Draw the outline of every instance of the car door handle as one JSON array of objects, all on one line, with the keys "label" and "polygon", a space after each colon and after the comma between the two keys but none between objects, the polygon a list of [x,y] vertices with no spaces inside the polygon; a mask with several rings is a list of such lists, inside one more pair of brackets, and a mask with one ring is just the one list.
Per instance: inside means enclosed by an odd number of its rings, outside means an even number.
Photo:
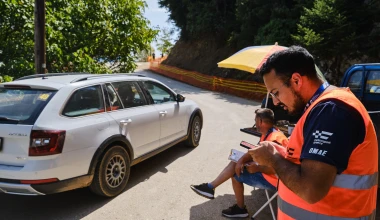
[{"label": "car door handle", "polygon": [[122,120],[121,119],[120,124],[125,125],[132,122],[132,120],[130,119],[124,119],[126,120]]},{"label": "car door handle", "polygon": [[167,113],[167,111],[160,111],[159,113],[162,115],[166,115]]}]

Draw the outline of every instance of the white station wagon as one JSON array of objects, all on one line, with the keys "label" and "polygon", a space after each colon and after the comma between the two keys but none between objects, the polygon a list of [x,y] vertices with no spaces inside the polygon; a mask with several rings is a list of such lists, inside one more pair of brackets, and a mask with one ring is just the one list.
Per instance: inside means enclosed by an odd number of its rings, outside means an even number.
[{"label": "white station wagon", "polygon": [[130,167],[180,142],[192,147],[198,146],[200,139],[203,119],[201,111],[195,102],[188,100],[158,81],[144,76],[129,74],[107,74],[103,75],[62,73],[27,76],[12,82],[0,84],[0,192],[25,195],[45,195],[89,186],[94,193],[109,197],[119,195],[126,187],[130,172]]}]

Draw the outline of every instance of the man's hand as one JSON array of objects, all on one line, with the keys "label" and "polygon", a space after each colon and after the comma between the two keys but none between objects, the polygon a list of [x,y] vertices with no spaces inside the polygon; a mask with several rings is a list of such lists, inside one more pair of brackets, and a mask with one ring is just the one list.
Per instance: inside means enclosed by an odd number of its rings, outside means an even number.
[{"label": "man's hand", "polygon": [[243,171],[244,167],[244,163],[245,164],[249,162],[253,160],[252,159],[251,155],[248,152],[244,154],[237,162],[235,168],[235,173],[239,178],[240,176],[240,175]]},{"label": "man's hand", "polygon": [[260,143],[259,146],[253,149],[250,149],[248,152],[252,157],[254,161],[255,161],[259,164],[264,166],[273,167],[274,157],[277,155],[282,155],[277,151],[276,147],[283,147],[273,142],[264,141]]},{"label": "man's hand", "polygon": [[259,147],[252,149],[248,152],[256,162],[263,166],[267,166],[274,169],[282,182],[292,191],[308,203],[312,204],[317,202],[324,198],[328,193],[334,181],[337,174],[337,168],[334,166],[323,162],[307,159],[302,160],[301,164],[297,164],[285,159],[277,150],[280,146],[272,142],[261,142]]},{"label": "man's hand", "polygon": [[236,164],[235,169],[235,173],[239,178],[240,176],[240,175],[243,171],[244,167],[244,163],[243,162],[239,160]]},{"label": "man's hand", "polygon": [[254,162],[249,162],[251,163],[247,163],[245,166],[245,167],[249,173],[254,174],[252,173],[260,172],[260,168],[259,165],[258,165]]}]

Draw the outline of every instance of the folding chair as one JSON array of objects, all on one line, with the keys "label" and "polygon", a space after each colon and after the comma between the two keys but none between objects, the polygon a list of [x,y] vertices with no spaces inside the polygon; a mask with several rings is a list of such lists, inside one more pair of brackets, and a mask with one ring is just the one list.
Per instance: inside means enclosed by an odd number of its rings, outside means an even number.
[{"label": "folding chair", "polygon": [[265,207],[269,205],[273,219],[274,220],[276,220],[276,217],[272,206],[271,201],[277,197],[278,193],[276,190],[276,193],[271,197],[269,197],[269,195],[268,190],[265,189],[266,196],[268,200],[263,206],[252,215],[251,219],[254,219]]}]

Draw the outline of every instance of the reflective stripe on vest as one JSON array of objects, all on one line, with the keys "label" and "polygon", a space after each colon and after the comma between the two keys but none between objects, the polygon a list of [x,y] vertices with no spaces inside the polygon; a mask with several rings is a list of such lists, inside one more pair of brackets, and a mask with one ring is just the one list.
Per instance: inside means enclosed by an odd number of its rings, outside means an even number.
[{"label": "reflective stripe on vest", "polygon": [[369,189],[378,184],[378,172],[375,173],[371,175],[357,175],[343,174],[337,175],[333,184],[333,186],[343,188],[356,190]]},{"label": "reflective stripe on vest", "polygon": [[285,214],[292,217],[292,218],[297,219],[304,220],[302,219],[313,220],[374,220],[376,216],[376,210],[368,216],[364,216],[359,218],[350,218],[342,217],[330,216],[316,213],[308,211],[292,205],[281,199],[280,195],[278,198],[278,208]]}]

